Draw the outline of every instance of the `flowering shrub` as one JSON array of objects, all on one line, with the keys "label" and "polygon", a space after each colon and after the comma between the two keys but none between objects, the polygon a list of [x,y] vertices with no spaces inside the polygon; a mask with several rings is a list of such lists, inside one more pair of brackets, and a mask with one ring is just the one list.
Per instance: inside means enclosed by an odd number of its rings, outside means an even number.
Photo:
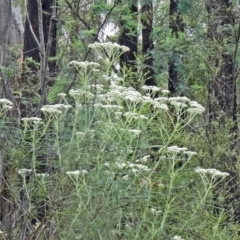
[{"label": "flowering shrub", "polygon": [[[180,147],[176,144],[184,144],[184,138],[188,133],[184,130],[198,116],[204,112],[204,107],[186,97],[167,97],[168,91],[155,86],[142,86],[141,91],[122,85],[116,80],[121,78],[112,75],[110,70],[120,55],[128,49],[115,43],[95,43],[88,46],[96,51],[98,57],[104,65],[94,62],[83,62],[73,61],[69,63],[69,67],[75,67],[79,72],[78,84],[66,94],[58,93],[59,104],[42,106],[43,119],[34,117],[22,119],[23,128],[19,134],[13,151],[7,153],[12,169],[9,173],[12,178],[17,174],[21,176],[18,181],[10,183],[14,187],[9,189],[18,207],[19,218],[23,219],[22,223],[14,223],[15,235],[25,230],[26,237],[35,236],[39,239],[177,239],[205,239],[204,231],[215,236],[218,219],[212,228],[200,222],[208,216],[207,205],[212,188],[216,183],[215,176],[228,177],[228,173],[223,173],[215,169],[194,168],[193,163],[197,152],[189,150],[185,147]],[[0,99],[0,110],[1,118],[12,107],[12,103],[5,99]],[[28,223],[34,218],[38,220],[34,226]],[[158,97],[153,99],[149,93],[158,93]],[[42,212],[38,207],[43,205],[47,205]],[[201,176],[202,184],[198,183],[199,179],[197,173]],[[44,216],[39,218],[39,211]]]}]

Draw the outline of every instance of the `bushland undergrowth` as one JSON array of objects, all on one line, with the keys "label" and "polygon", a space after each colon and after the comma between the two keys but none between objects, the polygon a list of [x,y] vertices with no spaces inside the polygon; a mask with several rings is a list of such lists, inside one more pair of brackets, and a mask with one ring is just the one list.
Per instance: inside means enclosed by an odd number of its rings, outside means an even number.
[{"label": "bushland undergrowth", "polygon": [[[202,169],[197,160],[198,149],[191,145],[191,137],[195,137],[188,126],[203,119],[204,109],[200,104],[185,97],[168,97],[168,91],[154,86],[142,86],[140,92],[127,85],[128,78],[111,73],[111,68],[122,53],[129,50],[125,47],[110,43],[89,45],[96,53],[97,62],[83,62],[73,61],[69,63],[69,67],[75,68],[79,73],[78,81],[68,94],[58,93],[58,104],[47,105],[42,108],[43,118],[32,117],[21,119],[21,125],[15,129],[9,123],[8,112],[12,107],[12,103],[6,99],[0,99],[1,135],[1,170],[2,178],[0,194],[5,197],[8,204],[14,210],[8,214],[14,216],[11,226],[7,230],[2,224],[0,234],[2,239],[148,239],[236,239],[237,228],[233,223],[225,227],[221,224],[228,216],[224,209],[214,215],[214,204],[212,198],[214,187],[230,175],[217,169]],[[152,98],[153,93],[158,93],[158,98]]]}]

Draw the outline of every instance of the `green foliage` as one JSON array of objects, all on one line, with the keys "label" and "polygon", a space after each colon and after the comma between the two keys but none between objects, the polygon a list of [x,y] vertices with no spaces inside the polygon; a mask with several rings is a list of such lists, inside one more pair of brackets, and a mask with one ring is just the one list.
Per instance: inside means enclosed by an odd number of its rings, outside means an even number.
[{"label": "green foliage", "polygon": [[59,77],[56,80],[54,85],[49,92],[48,97],[48,101],[49,103],[53,103],[57,101],[58,97],[57,96],[58,93],[65,92],[67,91],[71,83],[70,81],[69,83],[69,79],[62,77],[63,78]]},{"label": "green foliage", "polygon": [[[0,196],[16,207],[17,220],[10,231],[1,227],[0,234],[3,239],[46,239],[178,239],[213,239],[238,239],[239,226],[228,219],[234,219],[235,214],[225,203],[229,193],[223,190],[215,203],[213,194],[231,178],[225,174],[212,169],[239,171],[238,136],[232,130],[236,125],[226,112],[218,111],[218,117],[213,121],[209,121],[209,103],[219,104],[219,99],[210,99],[209,84],[218,80],[224,64],[224,55],[234,56],[234,73],[237,77],[240,58],[238,49],[239,31],[238,24],[223,24],[219,26],[219,19],[214,15],[218,8],[210,14],[206,9],[206,1],[180,0],[178,7],[186,30],[174,37],[169,27],[169,1],[154,2],[153,48],[152,52],[157,82],[163,89],[167,89],[169,60],[174,60],[179,77],[179,81],[177,94],[198,101],[193,103],[189,99],[168,97],[167,93],[157,88],[159,100],[148,97],[153,89],[141,88],[145,80],[142,71],[145,57],[140,52],[136,53],[137,72],[131,72],[131,68],[118,69],[119,57],[124,48],[112,48],[103,44],[98,48],[88,48],[89,43],[107,41],[118,38],[120,22],[131,32],[136,26],[136,19],[141,16],[131,16],[129,9],[131,1],[121,1],[112,9],[113,5],[102,0],[82,6],[79,1],[70,2],[72,9],[63,1],[59,1],[58,16],[58,55],[49,61],[57,60],[58,70],[53,86],[49,87],[48,102],[52,106],[46,106],[42,109],[43,119],[22,119],[21,124],[13,123],[10,111],[12,104],[0,101],[0,160],[3,177],[0,182]],[[27,76],[24,88],[33,93],[30,98],[21,99],[21,103],[38,105],[40,101],[39,87],[32,84],[33,77]],[[14,62],[9,67],[1,67],[1,82],[5,84],[10,83],[5,79],[14,79],[16,75]],[[34,227],[30,223],[31,219],[39,218],[39,207],[46,205],[44,216]],[[113,36],[102,27],[103,20],[116,26],[116,31]],[[239,20],[236,1],[231,1],[234,5],[227,10],[235,17],[235,23]],[[203,114],[188,110],[192,108],[203,110],[197,102],[201,102],[207,108]],[[39,64],[27,57],[26,62],[39,66]],[[215,204],[222,204],[217,213]],[[22,89],[16,89],[20,96]],[[140,39],[138,48],[142,49]],[[212,23],[215,27],[209,30]],[[99,65],[90,64],[96,61]],[[14,104],[19,107],[17,100]],[[199,170],[198,166],[205,168]]]},{"label": "green foliage", "polygon": [[[198,119],[197,123],[202,121],[201,115],[204,109],[200,104],[185,97],[174,97],[166,98],[167,92],[156,87],[143,86],[140,92],[131,87],[126,87],[119,84],[108,84],[112,81],[116,81],[116,76],[105,77],[109,70],[107,64],[113,64],[105,59],[106,67],[90,62],[73,61],[69,64],[79,72],[77,84],[68,94],[57,93],[59,104],[47,105],[42,108],[44,119],[36,118],[22,118],[21,127],[8,133],[6,113],[11,107],[11,102],[0,100],[0,106],[3,132],[8,138],[3,148],[4,157],[8,159],[8,175],[9,193],[16,203],[23,217],[22,223],[15,226],[14,236],[18,236],[22,230],[21,224],[26,224],[26,238],[30,234],[41,239],[69,239],[136,239],[175,239],[180,236],[184,239],[208,239],[211,235],[213,240],[218,236],[225,237],[230,230],[222,229],[221,223],[228,213],[224,212],[218,216],[212,214],[214,209],[212,200],[213,188],[229,175],[213,169],[196,168],[197,164],[196,153],[182,146],[190,146],[191,133],[185,130]],[[100,55],[99,49],[105,49],[102,54],[111,49],[110,60],[127,50],[115,44],[97,44],[90,47]],[[31,227],[30,220],[39,219],[39,212],[44,213],[44,218]],[[159,98],[153,99],[148,96],[151,90],[159,93]],[[235,234],[236,228],[231,224],[231,234]],[[14,145],[13,149],[9,152],[10,145]],[[52,93],[52,99],[57,96]]]}]

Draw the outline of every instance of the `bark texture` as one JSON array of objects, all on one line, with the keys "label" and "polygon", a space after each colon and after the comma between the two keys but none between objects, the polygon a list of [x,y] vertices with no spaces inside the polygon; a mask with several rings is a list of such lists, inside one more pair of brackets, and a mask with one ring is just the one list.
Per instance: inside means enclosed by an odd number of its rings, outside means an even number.
[{"label": "bark texture", "polygon": [[[173,37],[174,37],[178,38],[179,32],[183,32],[184,30],[184,26],[181,15],[178,10],[178,0],[170,0],[169,19],[169,26],[171,30]],[[170,57],[169,66],[168,91],[169,90],[171,94],[174,94],[177,90],[177,88],[179,84],[180,78],[177,67],[177,63],[179,56],[178,58],[178,53],[175,52],[174,51]]]},{"label": "bark texture", "polygon": [[231,117],[235,118],[236,116],[235,107],[236,109],[236,81],[234,72],[233,55],[225,49],[226,43],[232,36],[229,27],[234,24],[234,19],[231,15],[229,9],[231,5],[230,1],[226,0],[212,0],[207,3],[207,8],[209,15],[209,38],[214,42],[215,40],[218,44],[223,46],[223,51],[216,54],[215,65],[219,69],[218,73],[216,77],[210,80],[209,87],[209,119],[210,123],[213,121],[217,120],[218,117],[224,116]]},{"label": "bark texture", "polygon": [[[16,103],[14,100],[12,92],[15,85],[15,80],[14,75],[10,76],[4,71],[4,67],[8,67],[13,70],[15,66],[20,65],[17,60],[20,59],[21,61],[21,46],[23,39],[23,27],[20,8],[11,6],[13,1],[7,0],[0,0],[0,67],[3,67],[0,71],[0,98],[7,98],[13,102],[15,107],[13,113],[16,109]],[[0,222],[1,228],[7,232],[11,232],[11,228],[12,230],[16,224],[17,218],[17,211],[15,203],[11,193],[8,189],[9,182],[8,178],[11,174],[8,169],[9,163],[5,153],[3,150],[6,146],[5,146],[7,139],[9,135],[5,130],[0,128],[0,186]],[[18,45],[19,47],[14,46]]]},{"label": "bark texture", "polygon": [[144,61],[144,69],[143,69],[145,80],[145,85],[152,86],[156,85],[156,83],[154,75],[155,73],[153,63],[153,59],[152,52],[154,48],[153,38],[152,33],[153,35],[153,5],[151,0],[150,2],[142,6],[142,16],[141,20],[142,24],[142,54],[145,56]]},{"label": "bark texture", "polygon": [[[40,34],[39,19],[38,0],[28,0],[27,11],[27,17],[25,23],[23,55],[24,64],[23,67],[22,79],[21,83],[24,90],[22,95],[22,99],[20,108],[22,117],[31,116],[35,116],[39,115],[39,108],[42,97],[45,99],[43,105],[46,104],[46,88],[53,85],[56,68],[56,61],[49,61],[48,58],[46,63],[42,60],[46,54],[47,44],[49,44],[48,40],[51,34],[50,49],[48,57],[52,57],[56,56],[56,21],[52,19],[52,12],[53,0],[42,0],[42,10],[41,8],[42,16],[42,34]],[[41,43],[41,35],[43,38],[44,43],[43,43],[45,51],[42,50],[37,43],[37,41]],[[42,70],[44,73],[44,79],[41,79],[42,74]],[[43,70],[43,62],[47,65]],[[42,81],[44,81],[44,89],[42,89]],[[51,24],[53,27],[50,29]]]},{"label": "bark texture", "polygon": [[[17,61],[17,59],[21,59],[22,52],[21,51],[21,45],[23,41],[23,26],[21,18],[21,12],[19,7],[13,7],[11,1],[7,0],[0,0],[0,67],[5,67],[9,65],[11,61]],[[5,75],[4,71],[1,71],[0,78],[1,78],[0,85],[0,97],[4,97],[8,98],[12,101],[11,90],[12,86],[14,83]],[[19,47],[13,51],[9,49],[17,45],[19,45]]]}]

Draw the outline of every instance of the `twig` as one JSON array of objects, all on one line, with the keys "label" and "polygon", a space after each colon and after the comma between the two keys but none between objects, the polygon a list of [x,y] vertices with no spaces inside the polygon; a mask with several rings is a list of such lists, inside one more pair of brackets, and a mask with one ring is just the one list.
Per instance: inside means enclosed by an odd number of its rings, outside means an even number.
[{"label": "twig", "polygon": [[[122,0],[116,0],[114,3],[114,4],[107,14],[106,14],[105,18],[103,22],[99,28],[98,31],[95,36],[92,42],[93,43],[97,41],[99,42],[98,37],[99,34],[105,24],[110,16],[110,15],[114,9],[121,1]],[[77,77],[78,73],[76,73],[67,91],[67,93],[69,92],[73,85],[73,84],[75,81]],[[90,48],[89,48],[85,55],[84,59],[82,60],[84,61],[86,60],[91,50]]]},{"label": "twig", "polygon": [[35,41],[40,52],[41,50],[40,43],[39,42],[36,35],[35,34],[33,30],[31,22],[29,17],[27,5],[27,0],[25,0],[25,6],[26,14],[29,25],[30,30]]}]

